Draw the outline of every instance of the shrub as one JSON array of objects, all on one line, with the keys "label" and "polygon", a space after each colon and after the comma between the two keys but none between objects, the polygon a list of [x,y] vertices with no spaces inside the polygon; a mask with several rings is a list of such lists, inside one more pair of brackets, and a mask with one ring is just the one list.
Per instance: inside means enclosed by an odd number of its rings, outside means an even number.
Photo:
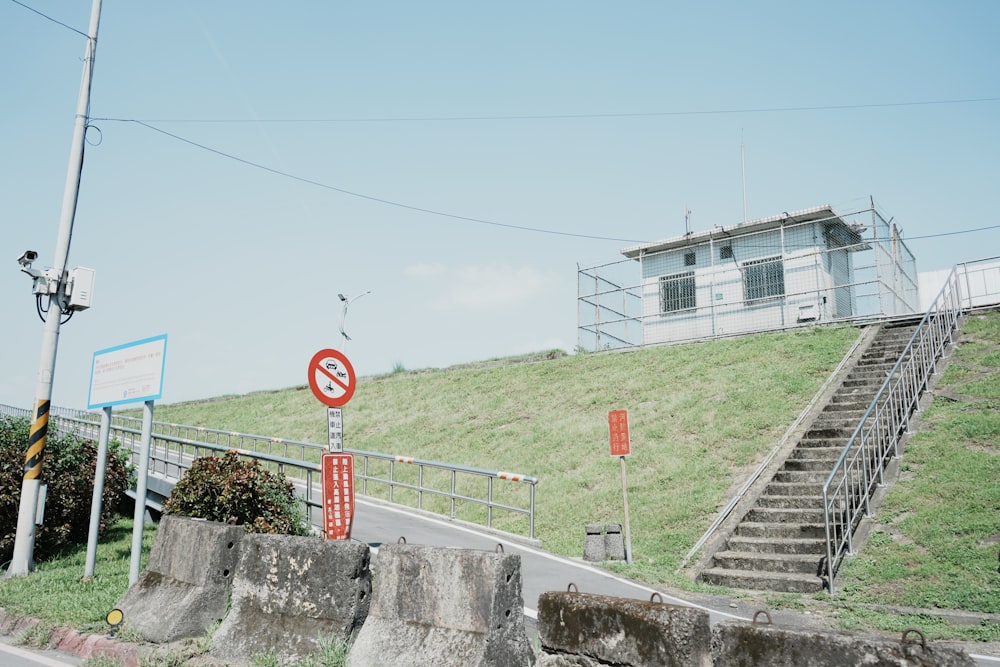
[{"label": "shrub", "polygon": [[209,456],[196,459],[178,482],[163,506],[164,513],[192,517],[244,526],[247,532],[303,535],[308,533],[293,485],[286,479],[263,468],[257,460],[242,460],[236,451],[230,450],[219,457]]},{"label": "shrub", "polygon": [[[69,545],[86,543],[88,538],[97,453],[96,443],[76,436],[54,432],[51,423],[44,453],[41,480],[48,487],[44,515],[44,524],[35,531],[34,560],[43,560],[56,554]],[[15,539],[24,469],[24,460],[31,423],[25,418],[0,417],[0,562],[6,563],[11,558]],[[101,533],[113,521],[121,498],[129,484],[128,454],[115,442],[109,444],[109,453],[106,467],[100,527]]]}]

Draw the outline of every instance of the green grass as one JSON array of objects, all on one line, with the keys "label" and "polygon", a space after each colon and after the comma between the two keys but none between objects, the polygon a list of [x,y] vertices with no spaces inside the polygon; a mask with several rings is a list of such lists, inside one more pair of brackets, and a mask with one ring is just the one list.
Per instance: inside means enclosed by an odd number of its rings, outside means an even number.
[{"label": "green grass", "polygon": [[[544,356],[542,361],[504,360],[440,370],[403,371],[361,380],[355,396],[344,410],[347,447],[532,475],[540,479],[537,489],[537,535],[550,552],[581,557],[585,524],[622,521],[620,463],[609,455],[607,411],[628,408],[633,452],[628,465],[634,565],[614,568],[632,578],[692,590],[703,588],[672,572],[733,491],[758,464],[838,363],[859,332],[843,326],[621,353]],[[842,628],[898,631],[900,624],[918,627],[929,637],[1000,641],[996,625],[953,627],[933,616],[887,614],[879,606],[957,609],[985,613],[1000,613],[996,537],[1000,535],[999,428],[1000,314],[968,319],[952,362],[937,384],[934,403],[918,420],[919,433],[908,442],[900,480],[888,494],[868,543],[842,566],[837,597],[766,596],[768,606],[793,609],[832,608]],[[0,581],[0,606],[56,624],[100,628],[105,613],[124,591],[128,566],[127,522],[124,543],[102,544],[97,581],[82,585],[83,553],[39,567],[36,576]],[[158,420],[317,442],[326,439],[326,412],[305,387],[157,407]]]},{"label": "green grass", "polygon": [[[549,551],[568,556],[581,556],[585,525],[592,523],[623,523],[620,462],[609,455],[607,412],[613,409],[628,409],[633,453],[627,462],[635,576],[654,582],[679,582],[672,571],[712,520],[728,489],[753,469],[811,398],[859,334],[853,327],[836,327],[610,354],[544,355],[534,363],[494,362],[436,370],[394,372],[385,376],[361,379],[352,401],[344,408],[344,440],[348,448],[518,473],[540,478],[536,491],[536,535]],[[156,419],[228,430],[277,435],[287,439],[326,442],[326,412],[306,387],[206,402],[158,406]],[[525,534],[526,520],[516,515],[494,517],[498,528]],[[495,484],[495,497],[526,493],[525,485]],[[458,518],[481,519],[484,510],[465,506]],[[444,501],[425,499],[425,509],[445,512]],[[396,464],[396,473],[416,477],[416,468]],[[415,503],[412,492],[396,491],[395,499]]]},{"label": "green grass", "polygon": [[[108,528],[99,540],[94,579],[84,581],[86,545],[67,550],[63,557],[38,563],[35,573],[28,576],[0,579],[0,604],[8,613],[39,618],[52,625],[71,627],[84,631],[107,630],[104,619],[127,589],[130,564],[132,521],[122,519]],[[149,553],[156,527],[147,526],[143,535],[143,559]]]},{"label": "green grass", "polygon": [[[995,361],[1000,350],[1000,314],[970,318],[963,327],[959,348],[937,384],[933,404],[920,416],[919,431],[908,442],[902,463],[902,476],[887,496],[866,545],[857,556],[846,561],[841,574],[843,586],[838,596],[845,628],[859,621],[888,631],[897,629],[900,621],[889,616],[881,617],[861,605],[879,603],[926,609],[943,608],[1000,615],[1000,575],[997,570],[1000,545],[1000,372]],[[1000,625],[990,625],[942,629],[940,619],[909,619],[929,636],[954,635],[1000,642]]]}]

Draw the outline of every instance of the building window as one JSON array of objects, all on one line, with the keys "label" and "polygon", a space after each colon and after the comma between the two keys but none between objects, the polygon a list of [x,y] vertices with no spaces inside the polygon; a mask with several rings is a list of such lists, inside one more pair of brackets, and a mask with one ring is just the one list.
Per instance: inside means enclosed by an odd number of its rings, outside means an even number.
[{"label": "building window", "polygon": [[696,263],[696,255],[694,251],[685,253],[684,258],[684,266],[694,266]]},{"label": "building window", "polygon": [[660,290],[661,312],[667,313],[696,308],[695,273],[692,271],[660,277]]},{"label": "building window", "polygon": [[720,259],[731,259],[734,257],[733,250],[732,246],[727,245],[720,247]]},{"label": "building window", "polygon": [[746,301],[782,296],[785,292],[783,262],[780,256],[749,261],[742,264],[744,296]]}]

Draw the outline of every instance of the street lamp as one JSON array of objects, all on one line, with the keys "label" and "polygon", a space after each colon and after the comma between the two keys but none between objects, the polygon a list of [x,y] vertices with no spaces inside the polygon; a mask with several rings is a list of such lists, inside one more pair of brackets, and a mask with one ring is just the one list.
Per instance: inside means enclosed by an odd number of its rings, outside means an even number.
[{"label": "street lamp", "polygon": [[339,330],[345,341],[345,347],[347,342],[351,340],[351,337],[345,332],[345,323],[348,306],[359,298],[371,293],[371,289],[361,294],[354,297],[350,297],[338,292],[338,297],[343,304],[340,321]]}]

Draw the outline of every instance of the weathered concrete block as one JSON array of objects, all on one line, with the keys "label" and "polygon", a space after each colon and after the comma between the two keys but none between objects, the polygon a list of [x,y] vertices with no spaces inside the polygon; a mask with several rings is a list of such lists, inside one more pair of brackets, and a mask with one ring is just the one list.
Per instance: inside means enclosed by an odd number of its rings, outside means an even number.
[{"label": "weathered concrete block", "polygon": [[538,628],[543,652],[580,660],[563,663],[542,662],[554,667],[577,665],[610,664],[633,667],[646,666],[711,667],[712,663],[711,648],[711,632],[708,613],[697,609],[630,599],[580,593],[545,592],[538,599]]},{"label": "weathered concrete block", "polygon": [[626,560],[626,556],[621,524],[609,524],[605,526],[605,558],[608,560]]},{"label": "weathered concrete block", "polygon": [[967,654],[959,650],[923,644],[914,632],[907,636],[907,643],[844,633],[807,631],[782,628],[771,625],[724,622],[713,627],[712,650],[715,667],[757,667],[764,665],[779,667],[840,667],[846,665],[862,665],[874,667],[972,667],[976,664]]},{"label": "weathered concrete block", "polygon": [[518,667],[532,665],[534,657],[524,628],[520,556],[492,552],[411,545],[387,545],[380,548],[374,563],[376,573],[371,610],[351,649],[347,663],[348,667],[414,667],[423,666],[446,667]]},{"label": "weathered concrete block", "polygon": [[583,556],[584,560],[593,562],[597,562],[605,560],[606,554],[606,546],[601,525],[592,524],[586,526],[585,531],[584,551]]},{"label": "weathered concrete block", "polygon": [[241,527],[189,518],[166,515],[162,518],[145,570],[118,603],[127,624],[148,641],[159,643],[170,642],[183,638],[203,635],[211,625],[224,617],[228,608],[232,578],[245,530]]},{"label": "weathered concrete block", "polygon": [[326,541],[313,537],[261,534],[251,534],[244,538],[233,580],[231,610],[213,637],[210,654],[220,659],[248,661],[254,654],[272,651],[282,660],[293,660],[317,652],[320,638],[334,637],[346,642],[364,621],[369,609],[371,594],[370,552],[366,544],[341,541]]}]

